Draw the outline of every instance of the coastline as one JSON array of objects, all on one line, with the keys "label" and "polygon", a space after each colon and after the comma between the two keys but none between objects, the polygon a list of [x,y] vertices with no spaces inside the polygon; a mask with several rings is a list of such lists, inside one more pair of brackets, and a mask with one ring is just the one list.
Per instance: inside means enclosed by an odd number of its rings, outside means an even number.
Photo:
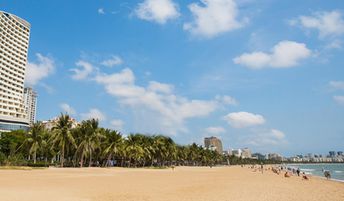
[{"label": "coastline", "polygon": [[330,171],[331,173],[332,178],[330,180],[336,181],[339,182],[344,182],[343,171],[344,173],[344,163],[301,163],[297,164],[293,163],[289,163],[285,164],[282,164],[282,166],[296,169],[295,168],[299,167],[301,170],[301,172],[305,172],[305,173],[310,175],[313,177],[318,177],[326,180],[325,176],[323,174],[323,169]]}]

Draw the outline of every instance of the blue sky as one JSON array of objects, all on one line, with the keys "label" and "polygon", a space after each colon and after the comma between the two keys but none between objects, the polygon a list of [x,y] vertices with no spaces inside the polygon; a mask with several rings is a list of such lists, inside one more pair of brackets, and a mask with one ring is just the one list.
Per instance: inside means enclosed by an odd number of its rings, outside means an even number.
[{"label": "blue sky", "polygon": [[37,120],[51,119],[61,112],[68,112],[79,120],[92,117],[99,118],[102,126],[120,130],[124,133],[138,132],[155,134],[160,133],[171,136],[179,143],[185,144],[193,142],[202,143],[203,137],[213,135],[221,138],[225,148],[238,148],[249,147],[254,151],[265,152],[277,152],[287,155],[302,153],[326,153],[330,150],[343,150],[344,134],[344,30],[344,2],[340,0],[327,1],[317,0],[292,1],[254,0],[180,0],[84,1],[2,0],[0,4],[0,9],[20,16],[32,24],[26,85],[33,87],[39,92]]}]

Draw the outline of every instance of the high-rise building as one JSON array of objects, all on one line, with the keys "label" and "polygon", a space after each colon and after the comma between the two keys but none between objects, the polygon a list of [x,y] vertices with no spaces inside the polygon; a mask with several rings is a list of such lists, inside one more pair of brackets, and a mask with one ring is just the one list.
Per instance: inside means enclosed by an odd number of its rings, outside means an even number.
[{"label": "high-rise building", "polygon": [[221,154],[223,153],[223,149],[221,140],[217,138],[212,136],[213,137],[208,137],[204,138],[204,143],[206,148],[208,149],[215,150],[219,153]]},{"label": "high-rise building", "polygon": [[32,88],[28,87],[27,86],[24,90],[24,99],[25,111],[30,124],[33,124],[36,120],[36,114],[37,98],[37,94]]},{"label": "high-rise building", "polygon": [[0,131],[5,131],[23,129],[27,129],[29,124],[26,116],[24,102],[24,85],[25,71],[27,63],[27,59],[30,33],[30,24],[24,20],[12,14],[6,12],[0,11]]}]

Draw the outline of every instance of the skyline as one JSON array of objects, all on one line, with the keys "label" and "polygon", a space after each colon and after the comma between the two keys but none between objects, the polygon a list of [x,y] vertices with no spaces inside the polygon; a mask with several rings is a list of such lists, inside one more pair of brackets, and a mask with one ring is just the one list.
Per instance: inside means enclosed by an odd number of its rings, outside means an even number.
[{"label": "skyline", "polygon": [[200,1],[181,1],[159,0],[157,5],[149,1],[130,1],[118,4],[108,1],[84,4],[79,1],[69,2],[58,1],[50,2],[38,1],[34,3],[4,0],[0,5],[2,10],[16,15],[31,23],[29,61],[26,84],[35,88],[38,92],[37,120],[51,119],[61,112],[68,112],[79,120],[91,117],[99,118],[101,125],[120,130],[124,133],[136,132],[167,134],[180,143],[202,142],[204,137],[213,135],[221,138],[225,148],[249,147],[253,150],[264,152],[277,152],[287,155],[302,153],[325,153],[329,150],[343,150],[344,128],[342,124],[344,117],[344,80],[343,59],[339,56],[343,53],[344,17],[343,3],[336,1],[330,5],[317,1],[303,1],[296,9],[292,2],[215,0],[203,5]]}]

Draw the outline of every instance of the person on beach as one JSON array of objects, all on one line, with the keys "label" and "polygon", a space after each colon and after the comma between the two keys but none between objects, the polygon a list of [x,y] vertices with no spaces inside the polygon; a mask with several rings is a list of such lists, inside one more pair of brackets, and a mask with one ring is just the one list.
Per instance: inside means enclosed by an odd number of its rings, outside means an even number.
[{"label": "person on beach", "polygon": [[298,167],[297,171],[296,171],[298,176],[300,176],[300,169]]},{"label": "person on beach", "polygon": [[304,173],[306,172],[303,172],[302,177],[302,179],[307,180],[309,180],[309,177]]},{"label": "person on beach", "polygon": [[326,178],[327,179],[331,179],[331,175],[329,170],[324,170],[324,175]]},{"label": "person on beach", "polygon": [[264,167],[262,162],[261,165],[261,171],[263,175],[263,169]]},{"label": "person on beach", "polygon": [[284,175],[284,177],[289,178],[290,176],[289,172],[287,170]]}]

